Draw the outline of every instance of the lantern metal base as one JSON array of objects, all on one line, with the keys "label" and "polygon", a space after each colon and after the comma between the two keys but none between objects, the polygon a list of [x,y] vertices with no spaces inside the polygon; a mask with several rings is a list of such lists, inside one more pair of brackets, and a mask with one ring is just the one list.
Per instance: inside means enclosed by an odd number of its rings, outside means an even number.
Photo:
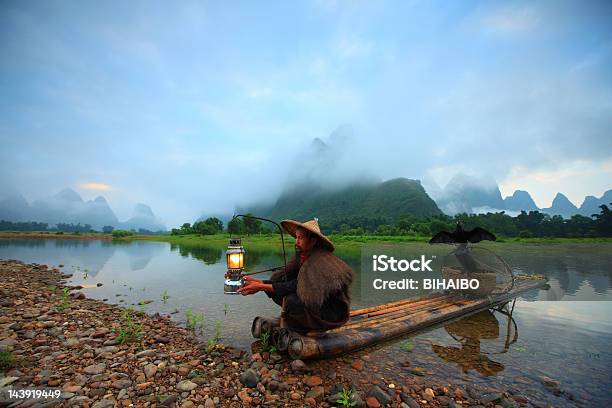
[{"label": "lantern metal base", "polygon": [[226,279],[224,285],[224,293],[227,294],[238,294],[238,289],[240,289],[243,285],[244,281],[242,279],[238,280],[236,280]]}]

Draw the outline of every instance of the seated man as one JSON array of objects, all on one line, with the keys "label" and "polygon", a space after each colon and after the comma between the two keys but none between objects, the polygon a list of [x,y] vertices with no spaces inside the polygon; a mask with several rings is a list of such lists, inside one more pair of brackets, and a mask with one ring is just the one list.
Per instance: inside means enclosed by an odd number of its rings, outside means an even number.
[{"label": "seated man", "polygon": [[287,264],[287,268],[273,274],[269,280],[261,280],[246,276],[244,285],[238,292],[244,296],[263,291],[283,308],[280,321],[281,326],[298,332],[323,331],[339,327],[348,321],[350,313],[349,289],[353,275],[352,269],[341,259],[332,254],[334,247],[331,241],[321,233],[318,223],[316,219],[303,223],[291,220],[285,220],[280,223],[284,229],[296,239],[296,249],[299,255]]}]

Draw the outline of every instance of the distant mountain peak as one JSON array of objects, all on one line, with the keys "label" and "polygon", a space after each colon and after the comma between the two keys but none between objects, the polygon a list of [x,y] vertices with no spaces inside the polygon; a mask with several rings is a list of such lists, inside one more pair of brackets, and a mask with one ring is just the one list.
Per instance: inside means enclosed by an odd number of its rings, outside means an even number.
[{"label": "distant mountain peak", "polygon": [[70,188],[65,188],[55,195],[54,198],[65,201],[72,202],[83,202],[83,200],[79,194],[77,192]]},{"label": "distant mountain peak", "polygon": [[553,207],[557,206],[567,206],[574,209],[578,208],[569,200],[567,196],[560,192],[558,192],[555,197],[552,205]]},{"label": "distant mountain peak", "polygon": [[535,203],[531,196],[527,191],[521,190],[516,190],[511,196],[504,198],[504,202],[508,210],[515,211],[534,211],[539,209]]},{"label": "distant mountain peak", "polygon": [[98,196],[94,199],[94,203],[100,203],[107,204],[107,200],[102,196]]},{"label": "distant mountain peak", "polygon": [[135,206],[133,213],[133,217],[148,217],[155,218],[155,216],[150,206],[147,205],[142,203],[137,203]]}]

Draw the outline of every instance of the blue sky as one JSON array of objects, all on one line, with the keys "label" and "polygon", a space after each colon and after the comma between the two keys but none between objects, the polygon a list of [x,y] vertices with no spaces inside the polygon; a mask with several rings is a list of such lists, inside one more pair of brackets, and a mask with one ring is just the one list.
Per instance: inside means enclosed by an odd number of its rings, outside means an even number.
[{"label": "blue sky", "polygon": [[275,196],[283,186],[291,160],[315,137],[325,138],[339,126],[349,123],[354,131],[340,170],[350,175],[365,170],[383,179],[402,177],[435,179],[441,186],[458,171],[495,178],[506,196],[518,188],[530,190],[539,206],[547,207],[558,190],[567,194],[578,206],[586,194],[599,195],[612,186],[612,2],[567,2],[329,1],[315,0],[302,2],[158,2],[4,1],[0,3],[0,131],[1,189],[16,189],[32,200],[71,186],[87,199],[103,194],[123,220],[137,201],[146,202],[169,226],[192,220],[203,212],[231,212],[235,204]]}]

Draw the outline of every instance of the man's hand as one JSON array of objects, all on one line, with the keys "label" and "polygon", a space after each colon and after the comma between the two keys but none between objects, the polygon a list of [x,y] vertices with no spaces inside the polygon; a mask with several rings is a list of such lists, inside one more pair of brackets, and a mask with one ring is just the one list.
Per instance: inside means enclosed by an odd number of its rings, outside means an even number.
[{"label": "man's hand", "polygon": [[263,280],[260,280],[247,275],[248,276],[244,276],[244,278],[243,278],[247,285],[248,284],[255,283],[259,283],[259,284],[263,283]]},{"label": "man's hand", "polygon": [[254,279],[250,281],[245,279],[246,281],[243,287],[237,290],[239,294],[246,295],[250,295],[256,293],[260,291],[264,291],[270,293],[274,293],[274,289],[272,284],[266,284],[260,280]]},{"label": "man's hand", "polygon": [[261,283],[256,282],[252,282],[246,281],[244,285],[239,290],[238,288],[238,293],[242,294],[244,296],[253,294],[258,292],[262,290]]}]

